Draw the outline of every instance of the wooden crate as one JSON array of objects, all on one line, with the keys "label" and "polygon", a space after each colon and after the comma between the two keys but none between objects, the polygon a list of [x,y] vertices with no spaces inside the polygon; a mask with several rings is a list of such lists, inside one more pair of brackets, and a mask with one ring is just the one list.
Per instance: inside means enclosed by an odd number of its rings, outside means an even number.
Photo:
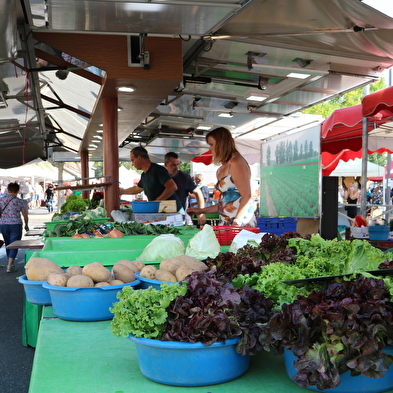
[{"label": "wooden crate", "polygon": [[165,201],[161,201],[159,207],[158,212],[163,212],[163,210],[167,213],[175,213],[177,212],[176,201],[174,200],[163,200]]}]

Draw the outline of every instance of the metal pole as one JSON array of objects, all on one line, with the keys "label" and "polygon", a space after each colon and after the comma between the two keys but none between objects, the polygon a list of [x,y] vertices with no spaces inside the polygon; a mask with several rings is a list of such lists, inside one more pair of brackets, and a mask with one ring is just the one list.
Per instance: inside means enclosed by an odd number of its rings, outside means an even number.
[{"label": "metal pole", "polygon": [[362,178],[361,197],[361,201],[360,214],[362,217],[366,217],[367,205],[366,189],[367,179],[367,169],[368,147],[368,118],[363,118],[362,141]]}]

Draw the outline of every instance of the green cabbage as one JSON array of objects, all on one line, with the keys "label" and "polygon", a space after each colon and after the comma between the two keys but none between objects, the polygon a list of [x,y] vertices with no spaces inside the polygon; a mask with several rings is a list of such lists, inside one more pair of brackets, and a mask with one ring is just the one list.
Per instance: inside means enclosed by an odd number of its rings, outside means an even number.
[{"label": "green cabbage", "polygon": [[180,255],[184,255],[185,251],[185,247],[183,241],[179,238],[172,234],[164,234],[156,237],[147,245],[141,255],[137,259],[144,262],[147,261],[159,261],[166,258],[172,258]]},{"label": "green cabbage", "polygon": [[221,252],[221,248],[216,236],[211,226],[206,224],[200,232],[199,232],[190,239],[186,248],[185,253],[186,255],[200,259],[205,259],[209,257],[214,258]]}]

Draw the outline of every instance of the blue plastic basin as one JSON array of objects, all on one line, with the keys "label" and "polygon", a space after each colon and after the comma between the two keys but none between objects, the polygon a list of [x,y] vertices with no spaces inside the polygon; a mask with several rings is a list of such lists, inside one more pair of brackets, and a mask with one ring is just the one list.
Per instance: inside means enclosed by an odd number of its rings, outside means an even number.
[{"label": "blue plastic basin", "polygon": [[49,289],[43,288],[42,284],[46,281],[28,281],[26,274],[18,278],[19,283],[23,284],[26,297],[27,301],[33,304],[38,305],[51,305],[51,299]]},{"label": "blue plastic basin", "polygon": [[113,318],[113,314],[108,309],[114,305],[112,304],[118,301],[116,295],[125,286],[136,286],[140,284],[139,280],[132,281],[134,282],[119,285],[96,287],[61,287],[49,285],[46,281],[42,284],[43,288],[49,289],[54,314],[61,319],[72,321],[94,321],[109,320]]},{"label": "blue plastic basin", "polygon": [[[140,277],[140,272],[136,272],[138,273],[135,273],[136,278],[141,281],[139,288],[140,289],[147,289],[148,287],[152,287],[155,289],[160,290],[161,288],[161,284],[163,281],[154,280],[145,278],[144,277]],[[166,281],[166,283],[171,284],[176,283],[180,283],[178,282],[174,282]]]},{"label": "blue plastic basin", "polygon": [[[320,390],[315,386],[310,386],[305,389],[319,392],[348,393],[375,393],[384,392],[393,389],[393,369],[391,366],[387,371],[384,377],[377,379],[366,377],[361,375],[354,377],[350,377],[350,370],[340,375],[341,383],[334,388],[322,390]],[[286,370],[289,377],[292,378],[297,372],[294,366],[293,362],[298,359],[291,350],[284,349],[284,358]],[[393,355],[393,346],[386,346],[384,352]]]},{"label": "blue plastic basin", "polygon": [[150,380],[167,385],[178,386],[203,386],[217,384],[233,380],[244,374],[248,370],[250,357],[248,355],[244,356],[239,355],[235,350],[239,338],[229,339],[224,342],[216,342],[210,346],[206,346],[200,342],[196,343],[173,342],[139,338],[130,335],[129,339],[135,343],[140,369],[143,375]]}]

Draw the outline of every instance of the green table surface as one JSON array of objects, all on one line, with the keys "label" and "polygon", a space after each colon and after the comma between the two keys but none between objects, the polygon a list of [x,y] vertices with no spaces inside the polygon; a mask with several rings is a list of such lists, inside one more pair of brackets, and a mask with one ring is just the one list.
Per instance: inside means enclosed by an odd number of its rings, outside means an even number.
[{"label": "green table surface", "polygon": [[84,393],[88,392],[101,393],[157,393],[164,392],[183,393],[187,392],[214,393],[298,393],[310,391],[299,387],[288,378],[285,369],[283,356],[276,356],[263,352],[251,358],[250,367],[246,373],[238,379],[225,383],[216,385],[199,387],[174,387],[153,382],[144,377],[140,372],[134,343],[125,338],[114,336],[110,329],[110,321],[90,322],[77,322],[65,321],[55,317],[52,313],[52,307],[44,307],[32,372],[29,393]]},{"label": "green table surface", "polygon": [[65,321],[55,317],[52,313],[52,307],[44,307],[38,338],[31,378],[29,393],[76,393],[80,392],[109,393],[120,393],[201,392],[206,393],[231,392],[264,393],[291,392],[305,392],[290,380],[286,375],[282,356],[273,356],[269,354],[261,354],[252,358],[250,367],[246,374],[236,380],[218,385],[199,387],[174,387],[153,382],[144,377],[140,372],[134,343],[126,338],[114,336],[110,329],[110,321],[90,322],[77,322]]}]

